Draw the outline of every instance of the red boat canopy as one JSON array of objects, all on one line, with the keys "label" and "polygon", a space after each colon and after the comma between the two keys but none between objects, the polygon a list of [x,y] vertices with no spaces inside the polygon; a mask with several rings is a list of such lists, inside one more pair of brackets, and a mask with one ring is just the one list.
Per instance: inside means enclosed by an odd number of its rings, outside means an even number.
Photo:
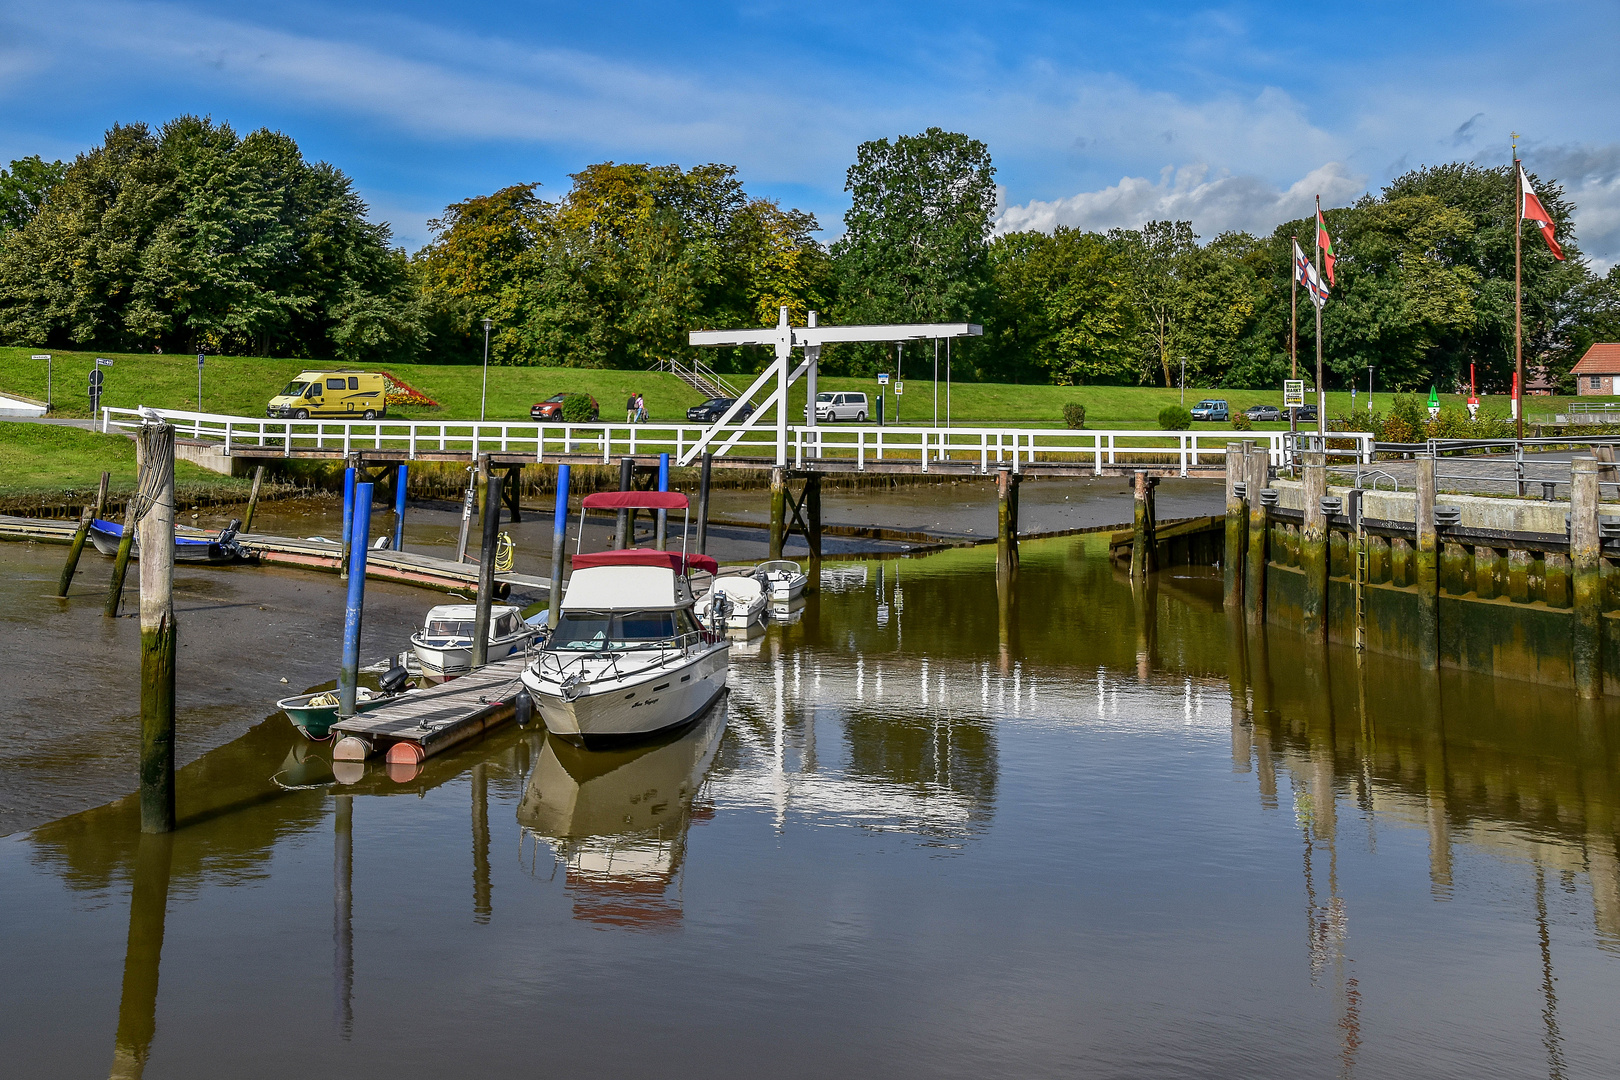
[{"label": "red boat canopy", "polygon": [[621,492],[600,492],[585,496],[582,504],[585,510],[600,509],[636,509],[667,510],[686,509],[690,505],[687,496],[678,492],[625,491]]},{"label": "red boat canopy", "polygon": [[593,553],[582,553],[574,556],[572,562],[574,569],[620,566],[647,566],[668,568],[678,573],[701,571],[716,575],[719,563],[712,557],[700,554],[692,554],[684,556],[677,552],[637,549]]}]

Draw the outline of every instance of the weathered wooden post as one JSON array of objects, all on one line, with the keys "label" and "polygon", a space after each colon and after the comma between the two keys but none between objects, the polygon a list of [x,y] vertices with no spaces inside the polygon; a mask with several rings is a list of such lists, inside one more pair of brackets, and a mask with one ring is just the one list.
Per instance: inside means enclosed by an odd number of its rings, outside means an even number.
[{"label": "weathered wooden post", "polygon": [[104,471],[101,475],[100,483],[94,504],[85,506],[82,511],[80,524],[73,537],[67,561],[64,566],[59,582],[58,596],[63,598],[67,596],[92,523],[100,517],[108,492],[111,473]]},{"label": "weathered wooden post", "polygon": [[709,502],[713,453],[703,453],[700,475],[696,545],[696,552],[706,554],[706,549],[709,513]]},{"label": "weathered wooden post", "polygon": [[120,542],[115,558],[104,613],[106,617],[118,617],[122,592],[135,540],[135,526],[142,465],[143,441],[136,439],[137,491],[131,494],[127,500]]},{"label": "weathered wooden post", "polygon": [[1260,493],[1269,486],[1269,451],[1264,447],[1257,447],[1247,454],[1248,467],[1246,482],[1247,499],[1249,511],[1246,572],[1243,590],[1243,598],[1246,621],[1252,625],[1264,624],[1265,608],[1267,549],[1269,514]]},{"label": "weathered wooden post", "polygon": [[251,531],[261,490],[265,467],[261,464],[256,467],[248,505],[246,510],[244,523],[240,529],[240,533],[247,533]]},{"label": "weathered wooden post", "polygon": [[1245,543],[1247,528],[1247,500],[1248,496],[1245,483],[1247,461],[1243,443],[1230,441],[1226,446],[1226,495],[1225,540],[1223,556],[1224,606],[1227,612],[1236,612],[1242,608]]},{"label": "weathered wooden post", "polygon": [[155,1017],[172,866],[172,835],[143,835],[138,842],[131,879],[129,923],[113,1061],[109,1076],[116,1080],[138,1080],[143,1074],[156,1028]]},{"label": "weathered wooden post", "polygon": [[[667,549],[667,533],[668,511],[660,508],[656,513],[656,549],[662,551]],[[666,493],[669,489],[669,453],[660,453],[657,477],[657,490]]]},{"label": "weathered wooden post", "polygon": [[402,464],[397,467],[395,478],[395,524],[392,546],[394,551],[402,551],[404,524],[407,503],[408,481],[408,465]]},{"label": "weathered wooden post", "polygon": [[142,723],[140,773],[141,830],[147,833],[171,832],[174,828],[175,810],[174,774],[176,625],[172,600],[175,508],[174,477],[175,434],[172,425],[144,423],[136,436],[143,446],[141,476],[137,496],[140,557],[139,578],[142,667],[141,678]]},{"label": "weathered wooden post", "polygon": [[1577,695],[1584,699],[1597,699],[1603,694],[1602,641],[1602,608],[1601,543],[1598,512],[1600,496],[1600,464],[1596,459],[1583,457],[1572,460],[1570,546],[1573,575],[1573,638],[1572,645],[1573,675]]},{"label": "weathered wooden post", "polygon": [[[634,545],[633,520],[626,509],[617,510],[614,549],[625,549]],[[620,465],[619,491],[624,492],[632,489],[635,463],[633,457],[621,457]]]},{"label": "weathered wooden post", "polygon": [[496,588],[495,573],[495,561],[501,511],[501,492],[503,478],[493,473],[487,476],[484,505],[483,533],[479,564],[479,586],[476,604],[473,648],[471,666],[475,670],[486,665],[491,608]]},{"label": "weathered wooden post", "polygon": [[998,572],[1010,572],[1016,569],[1019,560],[1018,545],[1018,487],[1020,479],[1011,469],[1010,464],[998,467],[997,476],[998,518],[997,555]]},{"label": "weathered wooden post", "polygon": [[1328,629],[1327,608],[1327,593],[1329,573],[1329,545],[1327,516],[1321,502],[1327,496],[1325,454],[1318,451],[1305,453],[1302,473],[1303,521],[1301,536],[1300,564],[1305,576],[1302,609],[1302,630],[1305,636],[1325,641]]},{"label": "weathered wooden post", "polygon": [[776,560],[783,558],[786,527],[787,484],[785,468],[773,467],[771,474],[770,497],[769,559]]},{"label": "weathered wooden post", "polygon": [[557,474],[549,597],[548,630],[554,630],[558,624],[563,587],[563,573],[566,554],[566,533],[571,466],[564,464],[559,466]]},{"label": "weathered wooden post", "polygon": [[806,587],[806,593],[819,591],[819,581],[822,558],[821,473],[815,472],[807,478],[801,501],[809,534],[806,538],[810,553]]},{"label": "weathered wooden post", "polygon": [[364,594],[373,485],[369,483],[358,483],[355,487],[355,512],[352,535],[357,541],[350,546],[349,573],[339,683],[339,716],[344,719],[356,715],[360,639],[362,631]]},{"label": "weathered wooden post", "polygon": [[1434,509],[1436,496],[1435,461],[1432,456],[1418,458],[1416,464],[1415,549],[1409,556],[1412,576],[1415,582],[1418,604],[1417,628],[1419,661],[1426,670],[1437,670],[1439,666],[1439,551]]},{"label": "weathered wooden post", "polygon": [[1133,534],[1130,573],[1133,580],[1145,579],[1146,575],[1156,569],[1156,527],[1152,494],[1154,482],[1145,470],[1135,470],[1133,491],[1134,499]]}]

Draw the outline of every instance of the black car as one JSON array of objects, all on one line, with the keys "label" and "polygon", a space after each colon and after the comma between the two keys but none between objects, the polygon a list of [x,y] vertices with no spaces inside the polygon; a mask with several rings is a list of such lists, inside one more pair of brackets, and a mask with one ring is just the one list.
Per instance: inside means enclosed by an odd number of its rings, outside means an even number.
[{"label": "black car", "polygon": [[[719,420],[737,399],[716,397],[688,409],[686,416],[689,421],[711,423]],[[752,402],[745,402],[735,415],[733,420],[741,420],[751,415],[755,408]]]},{"label": "black car", "polygon": [[1314,404],[1308,404],[1297,409],[1297,419],[1300,421],[1316,421],[1318,417],[1318,407]]}]

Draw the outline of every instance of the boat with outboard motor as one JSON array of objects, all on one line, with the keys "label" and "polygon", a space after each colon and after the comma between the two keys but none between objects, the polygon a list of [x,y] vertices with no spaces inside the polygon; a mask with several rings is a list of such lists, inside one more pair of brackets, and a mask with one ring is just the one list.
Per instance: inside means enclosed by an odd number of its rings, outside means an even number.
[{"label": "boat with outboard motor", "polygon": [[697,601],[695,612],[700,621],[711,630],[745,630],[751,626],[763,624],[769,600],[769,592],[764,583],[754,573],[737,573],[716,576],[707,592]]},{"label": "boat with outboard motor", "polygon": [[[429,610],[421,630],[411,636],[410,643],[425,676],[443,681],[471,671],[477,609],[475,605],[438,605]],[[525,651],[541,633],[541,627],[525,621],[520,608],[509,605],[492,605],[489,616],[487,661],[492,662]]]},{"label": "boat with outboard motor", "polygon": [[[235,543],[241,521],[233,519],[225,529],[211,536],[206,534],[192,535],[177,533],[174,538],[175,551],[174,560],[178,563],[229,563],[246,561],[251,557]],[[118,523],[95,518],[89,529],[89,538],[100,553],[109,556],[116,556],[123,534],[123,526]],[[139,536],[131,538],[130,559],[139,560]]]},{"label": "boat with outboard motor", "polygon": [[[535,651],[521,676],[549,732],[568,742],[591,749],[646,737],[694,722],[726,688],[730,646],[724,635],[703,628],[693,614],[694,598],[689,575],[719,571],[714,558],[688,553],[682,552],[637,549],[575,554],[556,626],[541,649]],[[688,510],[687,496],[675,492],[599,492],[584,497],[581,516],[592,510]]]},{"label": "boat with outboard motor", "polygon": [[771,560],[757,565],[754,572],[767,589],[774,605],[794,601],[802,596],[807,586],[808,580],[799,563],[789,560]]},{"label": "boat with outboard motor", "polygon": [[[329,737],[331,726],[339,717],[340,697],[338,690],[332,689],[299,695],[277,701],[276,707],[284,712],[301,734],[312,740],[321,741]],[[364,686],[356,686],[356,712],[362,714],[391,701],[399,695],[415,689],[409,685],[409,673],[403,664],[397,661],[380,676],[378,690],[374,691]]]}]

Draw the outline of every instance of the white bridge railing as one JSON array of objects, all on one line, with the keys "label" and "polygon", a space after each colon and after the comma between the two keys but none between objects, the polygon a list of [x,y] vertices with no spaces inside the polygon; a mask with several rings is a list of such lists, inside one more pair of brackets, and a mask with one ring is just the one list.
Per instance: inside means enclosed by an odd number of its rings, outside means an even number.
[{"label": "white bridge railing", "polygon": [[[821,459],[850,463],[863,470],[877,463],[916,464],[922,471],[970,465],[985,473],[1007,464],[1015,471],[1040,465],[1089,466],[1099,476],[1108,467],[1173,467],[1183,476],[1193,469],[1220,467],[1228,441],[1250,441],[1268,448],[1274,465],[1288,464],[1287,432],[1073,430],[1056,428],[888,427],[841,425],[788,428],[787,456],[794,468]],[[357,420],[272,420],[170,410],[145,410],[158,413],[183,436],[219,442],[227,455],[237,451],[274,449],[289,457],[303,452],[350,453],[370,451],[403,452],[409,459],[444,453],[521,455],[542,463],[550,457],[590,455],[606,464],[624,455],[668,453],[677,461],[710,430],[699,424],[658,424]],[[770,428],[731,428],[711,440],[714,455],[775,463],[778,452],[777,431]],[[1372,461],[1372,436],[1348,431],[1329,436],[1330,457],[1360,463]],[[139,410],[102,408],[103,429],[139,427]]]}]

